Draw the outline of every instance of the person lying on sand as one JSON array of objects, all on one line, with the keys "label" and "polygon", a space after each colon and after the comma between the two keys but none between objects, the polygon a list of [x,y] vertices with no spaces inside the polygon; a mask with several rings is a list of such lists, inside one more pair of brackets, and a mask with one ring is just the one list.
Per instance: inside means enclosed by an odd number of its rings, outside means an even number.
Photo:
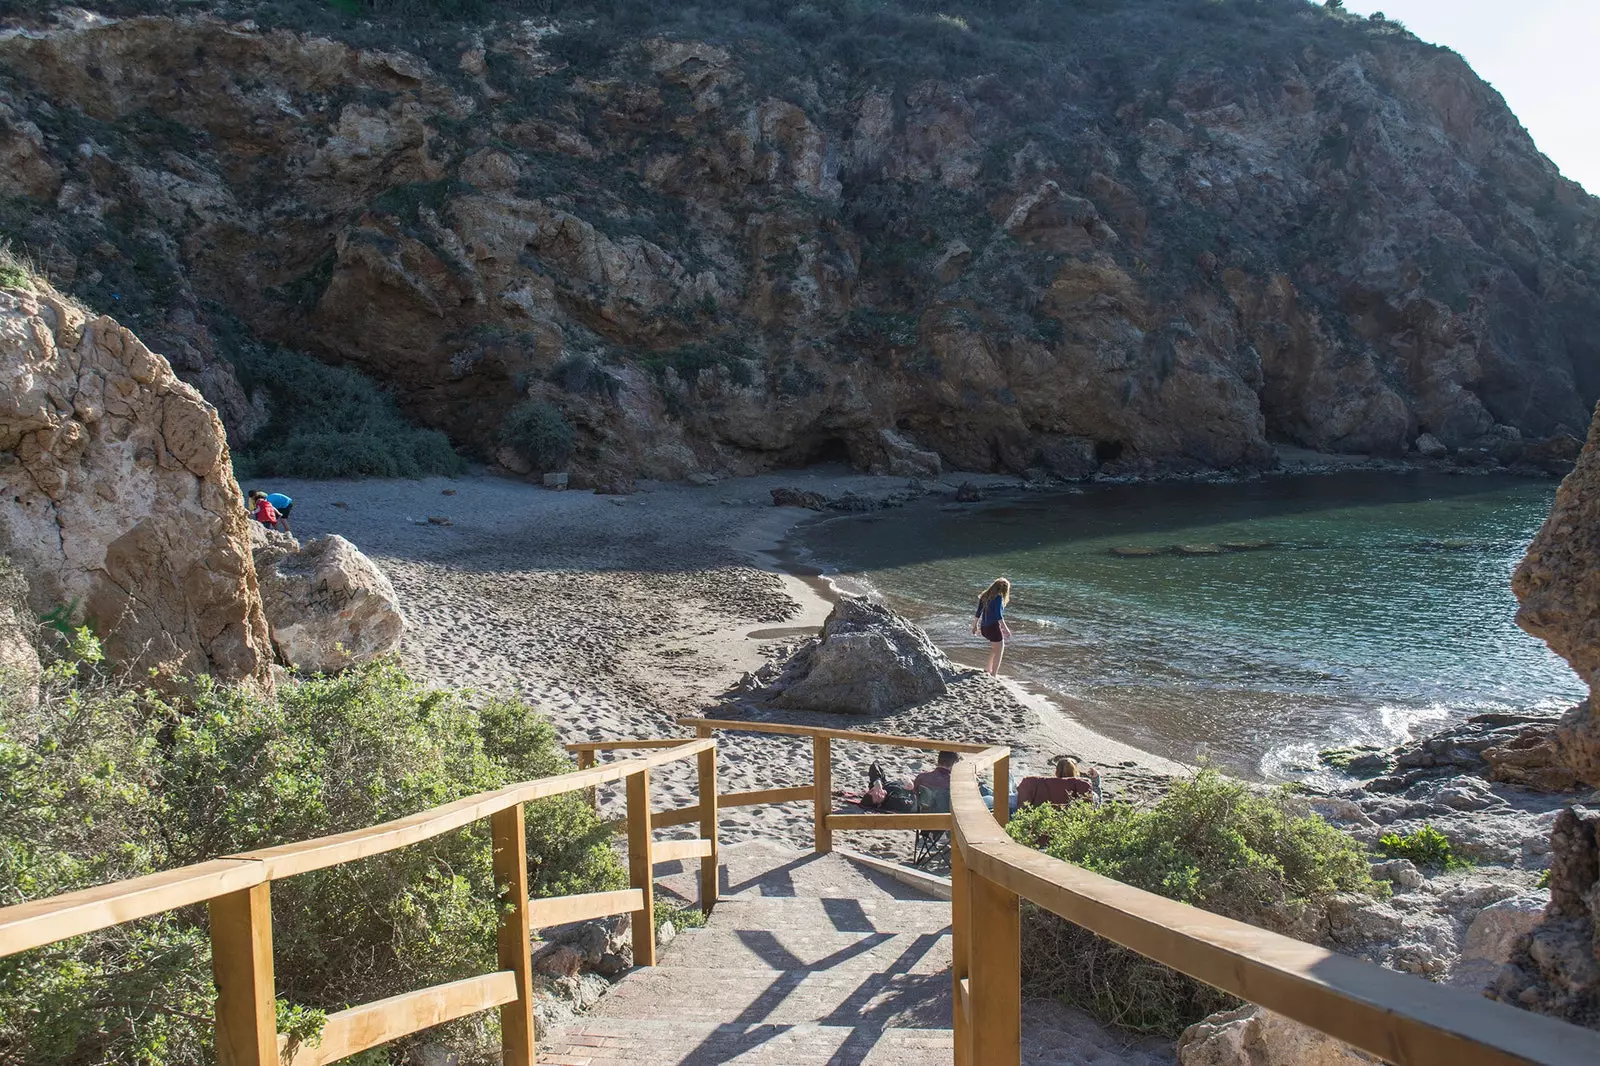
[{"label": "person lying on sand", "polygon": [[1101,778],[1098,770],[1091,767],[1081,775],[1077,760],[1069,756],[1061,756],[1055,762],[1055,777],[1026,776],[1019,784],[1017,790],[1017,807],[1046,803],[1063,806],[1081,800],[1089,800],[1096,804],[1101,802]]},{"label": "person lying on sand", "polygon": [[1004,609],[1009,600],[1012,585],[1007,578],[1002,577],[994,580],[979,598],[972,625],[973,632],[982,634],[991,644],[990,660],[986,669],[991,676],[998,674],[1004,652],[1005,642],[1012,634],[1004,618]]}]

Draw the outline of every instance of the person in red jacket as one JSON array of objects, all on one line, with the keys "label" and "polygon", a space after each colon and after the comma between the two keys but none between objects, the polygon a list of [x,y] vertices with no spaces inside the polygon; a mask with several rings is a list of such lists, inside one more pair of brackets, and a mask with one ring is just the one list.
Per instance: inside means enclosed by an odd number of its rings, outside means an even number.
[{"label": "person in red jacket", "polygon": [[1017,805],[1019,809],[1030,804],[1043,804],[1066,805],[1082,799],[1098,804],[1100,800],[1100,773],[1092,767],[1081,777],[1077,760],[1063,756],[1056,761],[1054,778],[1026,777],[1019,783],[1017,791]]},{"label": "person in red jacket", "polygon": [[279,513],[263,492],[255,491],[250,494],[254,518],[266,528],[276,531],[279,525]]}]

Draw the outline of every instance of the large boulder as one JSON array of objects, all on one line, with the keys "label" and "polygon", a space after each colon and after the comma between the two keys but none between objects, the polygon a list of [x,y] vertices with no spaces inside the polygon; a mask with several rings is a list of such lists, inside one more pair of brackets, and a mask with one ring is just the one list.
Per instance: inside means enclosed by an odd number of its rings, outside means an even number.
[{"label": "large boulder", "polygon": [[1572,472],[1562,482],[1551,511],[1514,574],[1512,586],[1520,604],[1515,620],[1524,630],[1540,638],[1567,661],[1591,689],[1591,698],[1573,710],[1557,729],[1555,743],[1563,763],[1579,780],[1600,789],[1600,717],[1595,716],[1593,694],[1600,670],[1600,417],[1592,421],[1589,436]]},{"label": "large boulder", "polygon": [[398,648],[406,622],[393,587],[382,570],[344,537],[329,534],[301,545],[288,535],[271,533],[257,525],[254,534],[254,557],[272,640],[280,657],[293,668],[310,673],[330,673],[373,660]]},{"label": "large boulder", "polygon": [[40,615],[53,612],[95,628],[112,663],[130,670],[157,669],[167,676],[209,673],[226,680],[251,679],[270,686],[271,647],[251,562],[247,521],[220,420],[195,389],[179,380],[167,362],[110,317],[92,315],[40,283],[37,290],[0,290],[0,489],[10,502],[0,512],[0,550],[9,555],[28,580],[30,607]]},{"label": "large boulder", "polygon": [[796,666],[802,675],[775,697],[779,706],[799,709],[867,714],[881,714],[900,710],[944,694],[955,668],[922,630],[883,605],[859,597],[842,597],[825,622],[819,643],[798,655]]},{"label": "large boulder", "polygon": [[1247,1005],[1236,1010],[1212,1015],[1185,1030],[1176,1046],[1179,1066],[1365,1066],[1379,1061],[1331,1037],[1259,1006]]}]

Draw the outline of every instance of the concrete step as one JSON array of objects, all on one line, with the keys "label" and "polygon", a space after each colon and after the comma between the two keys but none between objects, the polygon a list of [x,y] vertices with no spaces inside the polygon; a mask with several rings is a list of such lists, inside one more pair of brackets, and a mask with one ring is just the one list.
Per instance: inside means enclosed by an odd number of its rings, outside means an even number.
[{"label": "concrete step", "polygon": [[[720,851],[719,898],[795,897],[804,898],[927,900],[931,897],[886,875],[865,869],[839,855],[814,855],[760,840],[726,846]],[[664,864],[655,869],[660,887],[685,900],[698,900],[698,861]]]},{"label": "concrete step", "polygon": [[863,970],[773,970],[738,967],[711,969],[664,965],[633,973],[598,1005],[591,1016],[615,1019],[798,1024],[806,1022],[843,1026],[871,1023],[880,1027],[941,1028],[951,1024],[949,971],[893,974]]},{"label": "concrete step", "polygon": [[807,927],[854,933],[945,931],[950,924],[951,904],[942,901],[900,900],[877,898],[822,898],[734,897],[720,900],[714,912],[718,925],[725,928],[776,928],[803,923]]},{"label": "concrete step", "polygon": [[647,1063],[653,1066],[711,1066],[716,1063],[744,1066],[949,1066],[954,1050],[951,1030],[851,1025],[671,1021],[595,1018],[581,1020],[539,1058],[543,1066],[610,1066],[615,1063]]},{"label": "concrete step", "polygon": [[846,933],[826,927],[796,923],[730,928],[716,921],[706,928],[683,933],[661,953],[659,962],[681,968],[706,969],[733,969],[764,972],[833,970],[854,974],[879,971],[892,974],[940,972],[950,967],[951,943],[947,931]]}]

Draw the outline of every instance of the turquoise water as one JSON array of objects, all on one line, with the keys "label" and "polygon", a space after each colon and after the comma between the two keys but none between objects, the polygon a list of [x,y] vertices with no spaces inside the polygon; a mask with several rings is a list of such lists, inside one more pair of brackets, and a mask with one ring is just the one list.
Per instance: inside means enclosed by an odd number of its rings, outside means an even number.
[{"label": "turquoise water", "polygon": [[[805,533],[805,546],[842,585],[879,593],[920,623],[962,662],[980,663],[987,646],[969,632],[970,604],[993,576],[1008,575],[1016,586],[1008,617],[1016,634],[1005,669],[1048,690],[1087,725],[1143,748],[1189,761],[1199,755],[1237,772],[1277,779],[1305,773],[1321,748],[1358,743],[1390,743],[1481,711],[1565,707],[1583,693],[1567,664],[1515,627],[1509,577],[1551,505],[1556,482],[1510,478],[1354,473],[1328,476],[1278,477],[1240,484],[1095,485],[1083,491],[959,509],[938,503],[821,523]],[[1225,542],[1271,544],[1213,554],[1178,554],[1177,546],[1218,546]],[[1113,549],[1158,549],[1150,556],[1117,555]]]}]

